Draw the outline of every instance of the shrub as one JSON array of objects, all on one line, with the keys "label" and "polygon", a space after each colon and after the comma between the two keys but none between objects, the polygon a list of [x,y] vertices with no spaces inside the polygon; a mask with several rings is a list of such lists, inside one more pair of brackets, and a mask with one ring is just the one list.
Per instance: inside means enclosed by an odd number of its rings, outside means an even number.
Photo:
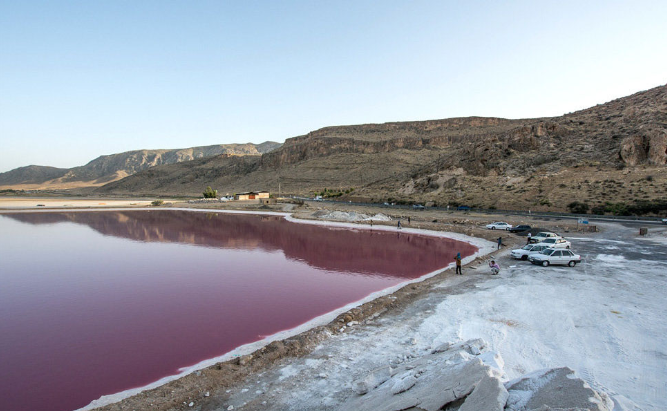
[{"label": "shrub", "polygon": [[604,215],[605,213],[606,208],[605,205],[597,205],[599,206],[594,206],[591,210],[592,213],[596,215]]},{"label": "shrub", "polygon": [[213,190],[209,185],[203,193],[204,198],[217,198],[217,190]]},{"label": "shrub", "polygon": [[571,213],[580,214],[584,214],[588,213],[589,207],[589,205],[583,202],[574,201],[567,205],[567,207],[570,211]]},{"label": "shrub", "polygon": [[630,215],[630,211],[629,213],[628,206],[624,203],[607,203],[605,209],[605,211],[609,212],[616,216],[625,216]]},{"label": "shrub", "polygon": [[164,201],[162,200],[155,200],[151,202],[151,205],[154,206],[160,206],[164,204]]}]

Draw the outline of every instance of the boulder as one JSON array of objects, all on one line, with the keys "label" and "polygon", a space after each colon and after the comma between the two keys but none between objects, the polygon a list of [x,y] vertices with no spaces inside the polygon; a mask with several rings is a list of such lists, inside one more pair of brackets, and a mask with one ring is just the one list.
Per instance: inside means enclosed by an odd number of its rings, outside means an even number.
[{"label": "boulder", "polygon": [[481,410],[488,411],[503,411],[509,395],[507,390],[499,378],[489,375],[487,375],[479,382],[470,395],[466,399],[458,411],[477,411]]},{"label": "boulder", "polygon": [[561,368],[542,370],[531,373],[505,384],[509,394],[505,410],[510,411],[541,411],[562,409],[573,410],[606,411],[611,411],[610,400],[603,394],[604,398],[594,390],[584,381],[576,377],[572,369],[564,367]]}]

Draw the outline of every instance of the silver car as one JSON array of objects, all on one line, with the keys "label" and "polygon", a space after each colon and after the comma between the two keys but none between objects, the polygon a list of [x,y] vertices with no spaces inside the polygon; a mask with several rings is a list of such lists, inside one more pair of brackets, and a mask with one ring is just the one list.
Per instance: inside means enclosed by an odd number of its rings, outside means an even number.
[{"label": "silver car", "polygon": [[511,251],[511,257],[522,260],[527,260],[530,254],[539,253],[550,246],[539,244],[530,244],[525,246],[520,249],[516,249]]},{"label": "silver car", "polygon": [[570,249],[571,245],[570,241],[568,241],[562,238],[547,238],[537,243],[536,245],[545,245],[550,248],[561,248]]},{"label": "silver car", "polygon": [[581,262],[581,256],[575,254],[571,251],[567,249],[558,249],[548,248],[537,254],[530,255],[528,259],[531,263],[544,266],[545,267],[551,265],[567,265],[572,267]]}]

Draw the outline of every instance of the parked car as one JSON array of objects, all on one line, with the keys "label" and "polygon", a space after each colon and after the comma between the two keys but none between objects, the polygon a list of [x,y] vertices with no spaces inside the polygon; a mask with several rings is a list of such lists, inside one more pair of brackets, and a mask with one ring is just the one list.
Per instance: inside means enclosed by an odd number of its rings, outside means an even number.
[{"label": "parked car", "polygon": [[420,204],[415,204],[411,207],[413,207],[413,209],[418,210],[424,210],[425,208],[425,206]]},{"label": "parked car", "polygon": [[510,230],[513,226],[505,222],[495,222],[487,225],[486,226],[487,229],[496,230],[494,229]]},{"label": "parked car", "polygon": [[564,249],[558,249],[548,248],[539,253],[530,255],[528,259],[531,263],[544,266],[545,267],[551,265],[567,265],[572,267],[581,262],[581,256],[573,253],[572,251]]},{"label": "parked car", "polygon": [[457,210],[462,211],[468,211],[472,208],[468,206],[459,206],[458,205]]},{"label": "parked car", "polygon": [[538,253],[549,247],[545,245],[530,244],[518,249],[512,250],[510,254],[513,258],[523,260],[527,260],[530,254]]},{"label": "parked car", "polygon": [[531,237],[530,242],[533,243],[537,243],[541,242],[545,239],[550,238],[560,238],[561,236],[555,233],[549,232],[539,232],[539,233]]},{"label": "parked car", "polygon": [[663,218],[662,221],[663,224],[667,224],[667,218]]},{"label": "parked car", "polygon": [[531,229],[531,226],[527,225],[518,225],[516,226],[511,228],[509,231],[512,233],[522,232]]},{"label": "parked car", "polygon": [[547,238],[535,244],[538,245],[545,245],[551,248],[557,248],[561,249],[563,248],[568,249],[571,247],[571,243],[563,238]]}]

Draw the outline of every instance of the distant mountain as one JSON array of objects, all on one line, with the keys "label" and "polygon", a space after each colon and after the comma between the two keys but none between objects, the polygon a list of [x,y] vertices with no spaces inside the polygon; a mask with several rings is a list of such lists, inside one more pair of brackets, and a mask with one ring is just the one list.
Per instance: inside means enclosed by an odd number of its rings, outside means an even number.
[{"label": "distant mountain", "polygon": [[667,191],[667,86],[661,86],[584,110],[557,117],[513,120],[475,117],[425,121],[328,127],[286,140],[284,145],[259,157],[237,157],[225,155],[188,162],[155,167],[98,188],[99,193],[135,194],[199,195],[208,184],[222,193],[262,189],[294,194],[312,195],[325,189],[341,194],[340,198],[380,201],[430,203],[440,205],[466,205],[503,209],[562,210],[575,200],[593,207],[603,207],[607,203],[628,203],[665,199]]},{"label": "distant mountain", "polygon": [[42,182],[59,178],[63,176],[67,173],[68,169],[43,166],[31,165],[29,166],[17,168],[4,173],[0,173],[0,186],[8,186],[18,184],[38,184]]},{"label": "distant mountain", "polygon": [[0,188],[19,188],[40,189],[77,188],[91,186],[99,186],[128,176],[155,166],[176,163],[220,155],[247,156],[258,156],[280,147],[282,143],[270,142],[266,142],[259,144],[227,144],[167,150],[139,150],[109,155],[101,156],[85,165],[68,169],[39,166],[22,167],[0,174]]}]

